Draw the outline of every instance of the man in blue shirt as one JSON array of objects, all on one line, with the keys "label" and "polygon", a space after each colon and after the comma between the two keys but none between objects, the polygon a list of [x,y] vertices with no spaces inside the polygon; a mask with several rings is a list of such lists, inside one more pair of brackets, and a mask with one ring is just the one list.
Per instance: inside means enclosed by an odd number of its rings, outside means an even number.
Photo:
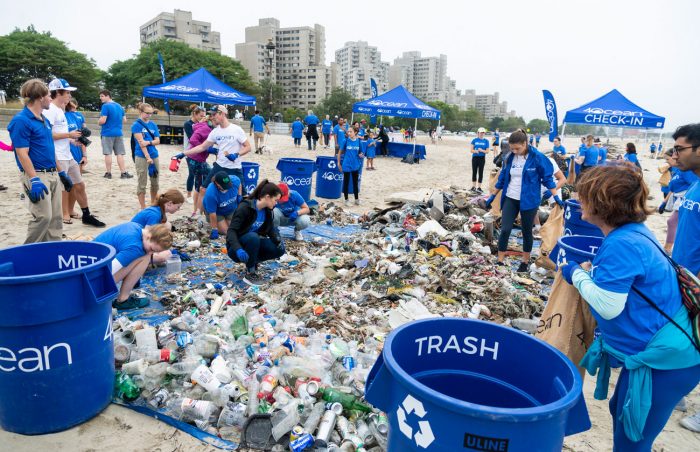
[{"label": "man in blue shirt", "polygon": [[333,129],[334,142],[335,146],[335,154],[337,155],[345,140],[345,132],[347,131],[347,127],[345,123],[345,119],[341,117],[338,122]]},{"label": "man in blue shirt", "polygon": [[210,238],[217,239],[220,234],[226,234],[230,224],[231,220],[241,198],[238,193],[240,184],[240,180],[236,177],[230,177],[225,171],[220,171],[215,174],[213,182],[207,187],[203,200],[203,207],[208,216],[212,230]]},{"label": "man in blue shirt", "polygon": [[535,147],[539,148],[539,144],[541,139],[541,135],[538,131],[535,135]]},{"label": "man in blue shirt", "polygon": [[43,116],[43,111],[48,109],[51,103],[50,91],[45,83],[38,79],[30,79],[21,86],[20,95],[25,101],[25,107],[13,117],[8,126],[11,140],[15,149],[15,156],[21,175],[22,188],[31,201],[28,205],[31,218],[28,225],[28,231],[25,243],[31,243],[51,241],[60,241],[62,237],[62,225],[61,182],[57,168],[51,123]]},{"label": "man in blue shirt", "polygon": [[304,118],[304,122],[307,127],[307,131],[306,135],[308,147],[308,150],[312,150],[312,139],[313,141],[313,150],[316,150],[317,142],[319,138],[317,127],[320,121],[318,117],[314,114],[312,110],[308,110],[308,115]]},{"label": "man in blue shirt", "polygon": [[110,91],[106,90],[102,90],[99,95],[102,103],[103,103],[98,123],[102,127],[101,134],[102,151],[105,158],[105,162],[106,172],[104,177],[108,179],[112,178],[111,170],[112,164],[112,152],[117,156],[117,161],[121,174],[122,180],[134,177],[126,171],[124,158],[125,152],[122,128],[126,120],[125,112],[122,106],[112,100]]},{"label": "man in blue shirt", "polygon": [[273,212],[273,223],[274,227],[294,225],[295,233],[295,241],[303,241],[302,230],[308,228],[311,223],[309,215],[310,209],[301,195],[296,190],[290,190],[286,183],[279,183],[278,185],[282,193]]},{"label": "man in blue shirt", "polygon": [[650,145],[650,149],[651,157],[654,158],[655,158],[656,152],[656,145],[657,144],[653,143]]},{"label": "man in blue shirt", "polygon": [[324,140],[324,149],[328,149],[330,145],[330,136],[332,131],[333,123],[330,119],[330,115],[326,115],[324,120],[322,122],[322,133]]},{"label": "man in blue shirt", "polygon": [[254,135],[254,139],[255,151],[256,154],[262,154],[262,148],[260,144],[264,139],[264,134],[266,129],[269,136],[270,130],[266,123],[265,119],[261,116],[259,110],[255,110],[255,115],[251,118],[250,127],[250,135]]},{"label": "man in blue shirt", "polygon": [[[678,209],[678,224],[673,252],[674,260],[685,267],[694,274],[700,275],[700,181],[695,181],[687,190],[684,198]],[[692,171],[700,178],[700,124],[690,124],[679,127],[673,135],[675,141],[673,149],[673,156],[676,160],[678,169],[682,171]]]}]

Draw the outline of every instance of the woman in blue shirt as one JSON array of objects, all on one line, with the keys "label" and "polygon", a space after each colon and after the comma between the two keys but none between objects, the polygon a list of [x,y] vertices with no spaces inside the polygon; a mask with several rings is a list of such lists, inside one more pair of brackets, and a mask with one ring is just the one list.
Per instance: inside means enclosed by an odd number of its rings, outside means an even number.
[{"label": "woman in blue shirt", "polygon": [[641,165],[640,165],[636,151],[636,147],[635,144],[630,142],[626,144],[626,148],[624,157],[624,160],[630,162],[634,164],[641,170]]},{"label": "woman in blue shirt", "polygon": [[155,204],[159,188],[159,167],[158,152],[156,145],[160,145],[160,138],[158,126],[149,120],[155,111],[151,105],[146,103],[139,103],[137,107],[139,111],[139,118],[133,124],[131,129],[134,139],[134,159],[137,175],[137,197],[142,210],[146,208],[145,199],[147,180],[150,179],[150,184],[151,204]]},{"label": "woman in blue shirt", "polygon": [[[483,174],[485,166],[486,156],[490,149],[489,142],[484,136],[486,131],[484,127],[479,127],[477,134],[477,138],[474,138],[471,142],[471,150],[472,158],[471,162],[472,168],[472,183],[471,192],[478,193],[483,193],[481,186],[483,178]],[[478,175],[478,181],[477,178],[477,173]]]},{"label": "woman in blue shirt", "polygon": [[520,213],[523,238],[523,247],[522,260],[516,272],[524,273],[528,271],[530,256],[533,244],[533,235],[534,219],[538,211],[542,198],[540,185],[546,187],[551,193],[555,202],[563,208],[563,202],[556,192],[556,186],[553,176],[554,169],[548,158],[532,146],[528,146],[528,136],[522,129],[512,133],[508,139],[511,153],[505,160],[504,165],[497,182],[491,189],[491,195],[486,202],[486,208],[490,210],[491,204],[498,193],[502,190],[501,205],[502,212],[500,233],[498,241],[498,264],[503,265],[510,235],[516,218]]},{"label": "woman in blue shirt", "polygon": [[609,404],[614,426],[613,431],[614,451],[650,451],[654,440],[663,428],[677,403],[694,388],[700,379],[700,354],[694,344],[687,308],[683,304],[675,270],[651,231],[643,224],[650,212],[645,205],[649,191],[640,172],[624,164],[598,167],[587,172],[577,184],[583,219],[599,227],[605,237],[592,262],[580,264],[570,262],[561,269],[564,278],[576,287],[590,307],[601,333],[580,363],[593,375],[598,372],[596,399],[606,399],[610,367],[623,367]]},{"label": "woman in blue shirt", "polygon": [[585,172],[597,165],[600,158],[600,153],[599,148],[594,145],[594,139],[593,135],[588,135],[586,138],[586,146],[582,146],[579,150],[579,153],[575,162],[581,165],[578,175],[580,177]]},{"label": "woman in blue shirt", "polygon": [[291,124],[290,129],[290,133],[294,141],[294,146],[299,149],[301,145],[301,140],[303,136],[304,125],[301,121],[301,117],[297,117],[295,121]]},{"label": "woman in blue shirt", "polygon": [[143,227],[159,224],[171,225],[168,221],[166,214],[172,214],[178,211],[185,201],[184,195],[178,189],[172,188],[157,196],[157,201],[151,206],[142,210],[133,217],[131,221],[139,224]]},{"label": "woman in blue shirt", "polygon": [[347,131],[343,146],[337,158],[339,170],[343,173],[343,192],[346,206],[350,206],[351,204],[348,198],[349,192],[349,182],[352,177],[354,193],[355,205],[359,205],[359,171],[362,166],[362,158],[364,157],[361,150],[361,144],[360,140],[357,136],[357,129],[350,127]]}]

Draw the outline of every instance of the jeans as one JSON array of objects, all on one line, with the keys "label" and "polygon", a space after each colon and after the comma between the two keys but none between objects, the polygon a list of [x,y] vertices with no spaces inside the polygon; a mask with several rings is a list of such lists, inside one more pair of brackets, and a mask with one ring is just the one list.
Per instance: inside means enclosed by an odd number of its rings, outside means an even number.
[{"label": "jeans", "polygon": [[485,164],[485,156],[472,156],[472,183],[477,182],[477,172],[478,174],[478,183],[482,183]]},{"label": "jeans", "polygon": [[201,162],[188,158],[187,159],[187,164],[189,173],[187,181],[187,191],[191,192],[193,188],[197,191],[204,186],[204,181],[208,175],[210,171],[209,165],[205,162]]},{"label": "jeans", "polygon": [[[254,271],[258,263],[278,258],[285,254],[284,242],[280,242],[279,246],[275,245],[269,237],[262,237],[255,232],[249,232],[239,237],[240,246],[245,250],[249,257],[248,261],[245,263],[248,271]],[[236,262],[241,262],[236,255],[236,250],[229,246],[228,253],[229,257]]]},{"label": "jeans", "polygon": [[507,251],[508,242],[516,217],[520,212],[521,220],[521,225],[523,237],[523,252],[528,253],[532,252],[533,242],[533,232],[534,218],[538,211],[538,208],[522,211],[520,209],[520,201],[508,197],[504,197],[501,207],[502,211],[501,226],[500,234],[498,240],[498,251],[503,252]]},{"label": "jeans", "polygon": [[343,192],[345,200],[349,199],[348,198],[349,190],[349,185],[350,177],[352,177],[353,184],[354,190],[354,198],[357,200],[359,197],[359,170],[355,170],[357,171],[345,172],[343,173],[344,177],[343,178]]},{"label": "jeans", "polygon": [[273,224],[277,229],[280,226],[288,226],[293,224],[296,231],[300,231],[309,227],[311,223],[309,215],[302,215],[298,216],[294,222],[290,221],[288,217],[285,216],[279,208],[275,208],[273,212]]},{"label": "jeans", "polygon": [[206,189],[211,182],[213,177],[219,172],[222,171],[226,172],[230,176],[236,176],[240,180],[240,184],[242,189],[242,194],[245,195],[246,193],[242,169],[238,168],[233,169],[221,167],[218,163],[215,162],[212,167],[211,171],[209,173],[206,177],[202,186]]},{"label": "jeans", "polygon": [[294,142],[295,147],[296,146],[300,146],[301,142],[301,138],[293,138]]}]

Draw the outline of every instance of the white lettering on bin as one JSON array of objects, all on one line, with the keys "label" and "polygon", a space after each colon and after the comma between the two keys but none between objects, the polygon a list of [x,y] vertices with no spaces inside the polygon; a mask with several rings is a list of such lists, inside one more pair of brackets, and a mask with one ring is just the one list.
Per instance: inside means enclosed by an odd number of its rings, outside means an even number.
[{"label": "white lettering on bin", "polygon": [[93,264],[97,261],[98,258],[94,256],[80,255],[70,255],[66,260],[66,257],[62,255],[58,255],[58,266],[59,270],[68,269],[81,268],[88,265]]},{"label": "white lettering on bin", "polygon": [[[417,356],[421,356],[425,353],[427,355],[434,353],[445,353],[451,351],[462,354],[474,355],[478,353],[481,358],[490,353],[492,359],[497,361],[499,346],[499,341],[494,341],[492,345],[487,344],[487,339],[470,336],[464,337],[462,341],[463,347],[460,347],[459,338],[455,335],[450,335],[447,340],[440,336],[431,336],[416,338],[414,342],[418,345]],[[427,347],[423,347],[427,341]]]},{"label": "white lettering on bin", "polygon": [[[35,348],[24,348],[16,352],[6,347],[0,347],[0,371],[9,372],[13,372],[16,370],[27,373],[38,371],[51,370],[51,352],[58,348],[63,348],[65,351],[65,356],[67,365],[72,365],[72,353],[70,345],[66,343],[57,343],[50,346],[43,346],[43,349]],[[33,367],[28,367],[26,363],[34,363]],[[9,367],[7,367],[2,363],[8,363]]]}]

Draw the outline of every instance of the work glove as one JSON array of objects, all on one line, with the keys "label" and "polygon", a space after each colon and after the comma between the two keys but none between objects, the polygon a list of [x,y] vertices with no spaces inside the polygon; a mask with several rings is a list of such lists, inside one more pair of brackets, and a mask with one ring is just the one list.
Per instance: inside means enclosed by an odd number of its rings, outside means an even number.
[{"label": "work glove", "polygon": [[158,177],[159,172],[157,166],[153,163],[148,165],[148,173],[149,177],[154,178]]},{"label": "work glove", "polygon": [[28,196],[32,203],[36,203],[39,201],[44,199],[45,195],[49,193],[48,189],[39,177],[34,177],[30,179],[31,186],[29,190],[26,190]]},{"label": "work glove", "polygon": [[180,250],[175,249],[170,252],[174,255],[179,255],[181,261],[186,261],[184,262],[190,261],[192,260],[190,256],[186,253],[185,252]]},{"label": "work glove", "polygon": [[557,204],[558,205],[563,209],[565,206],[564,207],[564,203],[562,200],[558,195],[554,195],[554,200]]},{"label": "work glove", "polygon": [[207,150],[209,154],[218,154],[218,148],[217,148],[213,146]]},{"label": "work glove", "polygon": [[288,220],[291,222],[295,222],[298,217],[299,216],[298,211],[294,211],[288,216]]},{"label": "work glove", "polygon": [[486,210],[490,210],[492,206],[492,204],[495,199],[495,196],[497,195],[491,194],[485,203]]},{"label": "work glove", "polygon": [[219,233],[218,229],[214,228],[214,230],[213,228],[210,235],[210,239],[215,240],[219,238]]},{"label": "work glove", "polygon": [[552,195],[551,191],[548,190],[544,193],[543,198],[544,200],[548,200]]},{"label": "work glove", "polygon": [[239,261],[244,263],[248,261],[249,260],[249,256],[245,250],[241,248],[236,251],[236,255],[239,260]]},{"label": "work glove", "polygon": [[185,154],[183,153],[179,153],[174,156],[175,159],[180,160],[184,158],[185,158]]},{"label": "work glove", "polygon": [[572,279],[573,274],[576,269],[581,269],[580,265],[578,263],[574,262],[569,262],[561,268],[562,274],[562,275],[568,284],[573,284]]},{"label": "work glove", "polygon": [[233,162],[239,157],[239,154],[237,153],[233,153],[228,155],[227,154],[226,158]]},{"label": "work glove", "polygon": [[66,171],[60,171],[58,174],[61,181],[66,191],[66,192],[70,192],[73,186],[73,183],[69,176],[64,172]]},{"label": "work glove", "polygon": [[658,209],[658,213],[661,214],[663,214],[665,210],[666,206],[666,202],[662,202],[659,207]]}]

